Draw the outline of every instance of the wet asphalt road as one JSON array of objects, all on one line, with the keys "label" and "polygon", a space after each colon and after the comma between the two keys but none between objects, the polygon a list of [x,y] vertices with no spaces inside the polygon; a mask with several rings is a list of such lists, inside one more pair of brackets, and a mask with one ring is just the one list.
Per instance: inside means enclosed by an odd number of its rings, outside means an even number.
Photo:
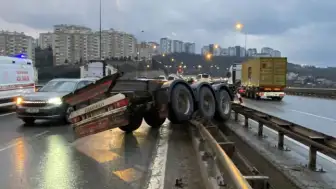
[{"label": "wet asphalt road", "polygon": [[[1,112],[0,117],[0,177],[1,189],[99,189],[109,188],[116,189],[150,188],[161,189],[172,188],[177,177],[189,182],[185,188],[196,189],[201,188],[199,171],[195,162],[191,143],[185,131],[172,131],[168,121],[163,127],[166,131],[166,137],[161,137],[163,131],[152,129],[144,123],[134,134],[124,134],[120,129],[114,129],[74,141],[71,132],[71,128],[66,125],[61,125],[56,122],[37,122],[35,126],[27,126],[13,114]],[[161,161],[162,163],[151,168],[153,161]],[[158,139],[168,144],[163,146],[158,146]],[[159,149],[165,153],[156,155]],[[154,159],[154,155],[159,157]],[[182,171],[177,174],[177,170]],[[177,145],[181,146],[175,149]]]},{"label": "wet asphalt road", "polygon": [[251,108],[279,117],[283,119],[288,120],[306,127],[326,134],[331,136],[336,137],[336,100],[328,99],[315,98],[311,97],[295,96],[288,96],[290,95],[284,97],[283,101],[280,102],[267,100],[259,100],[259,101],[248,99],[244,99],[244,105]]}]

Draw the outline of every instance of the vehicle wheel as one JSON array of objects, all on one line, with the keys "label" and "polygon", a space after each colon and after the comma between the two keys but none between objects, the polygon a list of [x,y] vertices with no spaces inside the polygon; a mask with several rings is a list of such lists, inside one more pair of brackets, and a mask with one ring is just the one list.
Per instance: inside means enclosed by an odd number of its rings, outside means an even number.
[{"label": "vehicle wheel", "polygon": [[282,98],[280,97],[272,97],[272,100],[275,101],[282,101]]},{"label": "vehicle wheel", "polygon": [[171,92],[171,102],[169,105],[169,111],[168,118],[171,122],[175,124],[190,120],[194,111],[194,100],[192,95],[192,91],[188,89],[185,85],[181,84],[176,84],[178,85],[175,85]]},{"label": "vehicle wheel", "polygon": [[157,110],[154,108],[151,109],[151,110],[144,115],[144,119],[146,123],[150,126],[154,128],[158,128],[162,126],[161,125],[165,122],[166,118],[160,118],[158,110]]},{"label": "vehicle wheel", "polygon": [[199,98],[198,107],[200,114],[206,119],[212,119],[215,113],[216,109],[216,101],[214,96],[210,88],[206,87],[202,87],[200,90],[199,94]]},{"label": "vehicle wheel", "polygon": [[70,122],[71,124],[71,120],[69,118],[70,114],[74,111],[74,108],[70,106],[69,105],[66,109],[65,114],[63,119],[65,123],[69,124]]},{"label": "vehicle wheel", "polygon": [[27,125],[34,125],[35,121],[35,119],[33,118],[22,118],[22,121]]},{"label": "vehicle wheel", "polygon": [[125,126],[120,127],[118,128],[125,132],[128,133],[130,133],[136,130],[141,126],[143,117],[139,115],[134,114],[135,116],[130,117],[129,124]]},{"label": "vehicle wheel", "polygon": [[232,104],[231,99],[228,92],[225,90],[221,90],[219,93],[218,97],[216,100],[216,110],[214,118],[218,121],[225,121],[229,120],[231,116]]}]

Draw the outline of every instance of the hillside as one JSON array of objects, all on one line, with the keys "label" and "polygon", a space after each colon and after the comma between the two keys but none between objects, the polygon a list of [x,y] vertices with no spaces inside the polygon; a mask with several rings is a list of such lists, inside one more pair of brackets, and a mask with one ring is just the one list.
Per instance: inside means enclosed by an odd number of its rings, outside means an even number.
[{"label": "hillside", "polygon": [[[171,72],[175,72],[182,61],[184,65],[186,65],[185,73],[192,74],[199,73],[201,69],[198,69],[198,65],[202,65],[202,72],[207,72],[215,76],[224,76],[226,73],[228,68],[235,62],[242,62],[248,58],[242,57],[223,57],[225,56],[218,57],[214,57],[210,60],[206,60],[204,56],[200,55],[196,55],[183,53],[176,53],[163,56],[158,56],[152,57],[166,65],[172,66],[170,69]],[[322,77],[336,82],[336,67],[322,68],[317,68],[313,66],[305,67],[292,63],[288,63],[288,72],[292,72],[297,73],[301,76],[312,76],[316,78]],[[219,69],[214,68],[219,66]]]}]

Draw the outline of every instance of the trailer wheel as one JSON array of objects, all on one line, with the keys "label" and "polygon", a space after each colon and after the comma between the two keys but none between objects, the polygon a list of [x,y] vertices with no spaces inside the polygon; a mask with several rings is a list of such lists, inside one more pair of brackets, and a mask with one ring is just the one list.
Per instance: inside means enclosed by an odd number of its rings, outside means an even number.
[{"label": "trailer wheel", "polygon": [[216,109],[216,100],[210,88],[208,87],[203,86],[200,90],[199,95],[198,107],[199,111],[204,118],[208,119],[212,119],[215,113]]},{"label": "trailer wheel", "polygon": [[194,100],[192,95],[192,91],[188,89],[185,85],[181,84],[176,84],[173,88],[171,92],[171,102],[169,105],[169,111],[168,118],[172,123],[176,124],[181,123],[181,122],[190,120],[192,115],[194,111]]},{"label": "trailer wheel", "polygon": [[232,107],[231,99],[229,94],[226,90],[222,89],[223,90],[220,90],[218,97],[216,100],[216,110],[214,118],[218,121],[226,121],[230,119]]},{"label": "trailer wheel", "polygon": [[129,124],[125,126],[120,127],[118,128],[125,132],[128,133],[130,133],[136,130],[141,126],[143,117],[141,116],[143,115],[136,115],[135,113],[134,117],[133,115],[129,121]]},{"label": "trailer wheel", "polygon": [[160,118],[159,113],[155,108],[153,108],[145,114],[144,117],[145,122],[150,126],[154,128],[158,128],[162,126],[161,125],[165,122],[166,118]]}]

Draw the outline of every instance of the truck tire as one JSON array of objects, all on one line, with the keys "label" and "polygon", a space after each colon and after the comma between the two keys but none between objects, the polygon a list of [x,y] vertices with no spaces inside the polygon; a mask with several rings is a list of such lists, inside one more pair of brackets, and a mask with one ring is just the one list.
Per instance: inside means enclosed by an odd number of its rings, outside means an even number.
[{"label": "truck tire", "polygon": [[145,114],[144,117],[145,122],[150,126],[154,128],[158,128],[162,126],[161,125],[165,122],[166,118],[160,118],[159,113],[155,108],[153,108]]},{"label": "truck tire", "polygon": [[231,116],[232,104],[230,96],[228,92],[224,89],[223,89],[219,91],[218,99],[217,97],[216,102],[216,110],[215,114],[214,119],[218,121],[225,121],[229,120]]},{"label": "truck tire", "polygon": [[143,117],[141,116],[143,115],[136,115],[136,113],[134,117],[133,115],[129,121],[129,124],[125,126],[120,127],[118,128],[125,132],[128,133],[130,133],[136,130],[141,126]]},{"label": "truck tire", "polygon": [[182,123],[182,122],[190,120],[194,111],[194,100],[192,95],[192,91],[186,86],[183,84],[176,84],[171,91],[171,101],[168,108],[169,108],[168,118],[171,122],[175,124]]},{"label": "truck tire", "polygon": [[206,119],[212,119],[215,113],[216,109],[216,100],[214,95],[209,87],[204,86],[200,88],[199,94],[199,98],[198,105],[199,113]]}]

